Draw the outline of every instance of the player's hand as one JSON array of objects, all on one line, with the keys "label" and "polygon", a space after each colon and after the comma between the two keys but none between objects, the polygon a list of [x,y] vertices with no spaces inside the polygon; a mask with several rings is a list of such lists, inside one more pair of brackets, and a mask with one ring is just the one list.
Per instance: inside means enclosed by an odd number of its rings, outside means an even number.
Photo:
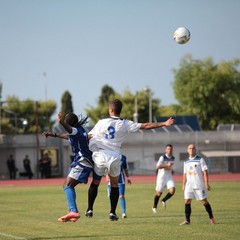
[{"label": "player's hand", "polygon": [[208,183],[206,187],[209,192],[211,189],[210,185]]},{"label": "player's hand", "polygon": [[57,119],[59,123],[61,119],[62,118],[61,113],[60,111],[57,116]]},{"label": "player's hand", "polygon": [[130,178],[127,178],[128,185],[129,183],[131,186],[132,183]]},{"label": "player's hand", "polygon": [[175,120],[173,117],[171,117],[166,121],[165,122],[165,126],[169,126],[175,124],[176,121]]},{"label": "player's hand", "polygon": [[47,137],[51,136],[51,133],[49,132],[45,132],[41,133],[47,138]]}]

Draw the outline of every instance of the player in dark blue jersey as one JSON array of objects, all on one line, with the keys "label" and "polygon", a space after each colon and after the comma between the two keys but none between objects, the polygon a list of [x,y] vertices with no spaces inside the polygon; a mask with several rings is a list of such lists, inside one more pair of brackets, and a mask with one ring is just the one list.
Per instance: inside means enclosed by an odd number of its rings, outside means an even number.
[{"label": "player in dark blue jersey", "polygon": [[[127,183],[130,184],[131,184],[131,179],[129,178],[128,167],[127,159],[125,155],[122,155],[121,162],[121,168],[120,175],[118,180],[119,196],[120,204],[122,212],[122,218],[127,218],[126,209],[125,191],[125,185],[126,181],[125,176],[127,177]],[[111,187],[109,178],[107,175],[108,187],[108,195],[110,198]]]},{"label": "player in dark blue jersey", "polygon": [[86,184],[88,182],[88,178],[93,168],[92,153],[89,149],[88,144],[88,136],[83,126],[87,122],[88,117],[83,118],[79,119],[75,114],[70,112],[63,119],[60,112],[58,115],[58,121],[68,133],[59,135],[55,133],[48,132],[44,132],[45,137],[56,137],[66,139],[68,139],[70,143],[74,157],[70,167],[71,167],[70,171],[63,185],[68,205],[68,213],[57,220],[60,222],[65,222],[69,221],[73,222],[77,221],[80,216],[80,214],[77,207],[76,200],[75,186],[80,183]]}]

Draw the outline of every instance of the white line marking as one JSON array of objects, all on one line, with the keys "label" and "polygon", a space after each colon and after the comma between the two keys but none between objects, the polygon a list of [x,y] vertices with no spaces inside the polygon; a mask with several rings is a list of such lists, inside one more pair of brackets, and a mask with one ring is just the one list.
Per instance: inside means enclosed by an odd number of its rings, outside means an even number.
[{"label": "white line marking", "polygon": [[2,233],[0,231],[0,235],[3,236],[15,239],[16,240],[28,240],[25,238],[16,236],[8,234]]}]

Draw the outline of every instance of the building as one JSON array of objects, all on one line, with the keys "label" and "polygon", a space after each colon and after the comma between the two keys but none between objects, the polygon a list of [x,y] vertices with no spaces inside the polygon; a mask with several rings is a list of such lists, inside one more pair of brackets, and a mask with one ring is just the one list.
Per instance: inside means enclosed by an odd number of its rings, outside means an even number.
[{"label": "building", "polygon": [[[175,161],[174,170],[176,174],[182,174],[183,168],[183,162],[187,156],[187,148],[188,144],[193,143],[196,145],[199,155],[205,157],[210,173],[240,173],[240,136],[239,125],[222,125],[215,131],[194,131],[183,124],[182,126],[179,125],[152,130],[147,130],[128,135],[122,147],[122,151],[128,158],[129,166],[131,175],[150,175],[155,174],[155,168],[156,162],[164,151],[165,145],[169,143],[174,146],[174,151]],[[0,179],[8,179],[9,175],[6,163],[7,159],[11,153],[14,157],[18,171],[17,178],[24,178],[23,161],[25,155],[28,155],[31,161],[31,166],[34,173],[34,178],[40,178],[38,162],[43,154],[47,152],[51,159],[52,177],[63,177],[67,175],[71,161],[71,150],[69,146],[69,142],[65,140],[54,138],[46,138],[40,135],[20,135],[12,136],[0,135]]]}]

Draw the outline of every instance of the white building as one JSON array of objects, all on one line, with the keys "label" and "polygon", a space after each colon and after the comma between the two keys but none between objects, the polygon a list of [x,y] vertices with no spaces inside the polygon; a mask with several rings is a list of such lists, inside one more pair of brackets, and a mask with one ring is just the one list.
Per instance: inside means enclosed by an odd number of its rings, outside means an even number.
[{"label": "white building", "polygon": [[[122,147],[122,152],[127,156],[131,175],[150,175],[155,174],[155,166],[160,154],[164,153],[165,145],[169,143],[173,145],[174,149],[175,163],[174,167],[175,173],[182,174],[183,162],[187,156],[187,147],[190,143],[194,143],[198,149],[198,154],[203,156],[207,162],[210,173],[231,173],[240,172],[240,131],[193,131],[179,132],[178,129],[169,131],[158,130],[140,131],[134,134],[128,135]],[[47,152],[51,158],[52,177],[65,177],[68,172],[69,166],[71,162],[71,150],[69,146],[69,142],[65,140],[54,138],[46,138],[41,135],[20,135],[12,136],[0,135],[0,179],[8,179],[9,177],[6,161],[11,153],[14,157],[18,171],[17,178],[22,178],[24,173],[23,162],[25,155],[28,155],[31,161],[32,170],[34,174],[33,178],[40,178],[38,167],[38,161],[41,157],[41,154]]]}]

